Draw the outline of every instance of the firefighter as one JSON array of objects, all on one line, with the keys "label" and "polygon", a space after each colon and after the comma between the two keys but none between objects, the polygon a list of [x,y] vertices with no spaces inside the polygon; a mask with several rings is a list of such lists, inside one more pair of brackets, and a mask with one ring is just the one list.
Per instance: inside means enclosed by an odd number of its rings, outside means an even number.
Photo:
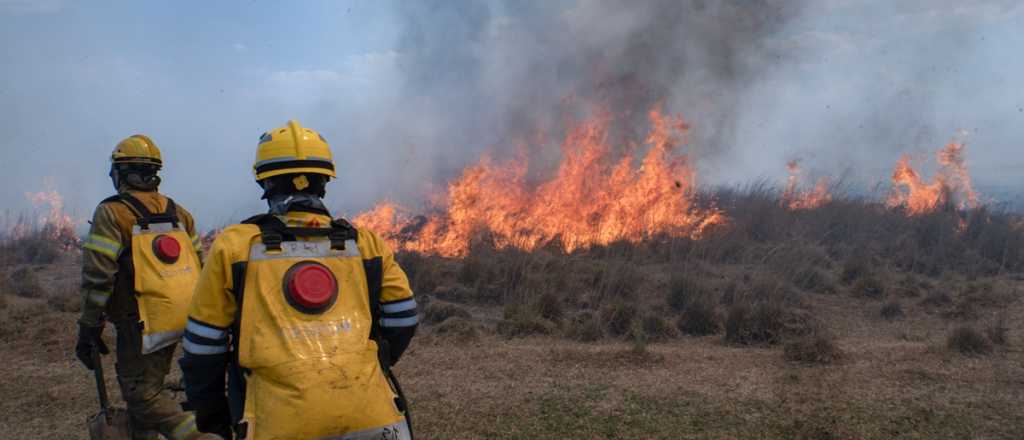
[{"label": "firefighter", "polygon": [[110,321],[116,329],[116,370],[118,381],[130,415],[134,439],[152,438],[156,431],[169,439],[200,439],[217,437],[198,433],[193,415],[184,411],[164,388],[164,380],[169,371],[176,346],[184,331],[187,309],[200,268],[199,241],[192,216],[182,207],[158,191],[162,161],[160,150],[151,139],[143,135],[133,135],[117,144],[111,156],[110,176],[117,194],[102,201],[95,210],[89,233],[83,243],[82,293],[83,304],[75,355],[90,370],[94,369],[92,352],[110,353],[101,336],[106,322]]},{"label": "firefighter", "polygon": [[216,238],[201,274],[189,312],[180,364],[184,374],[188,404],[196,411],[199,430],[250,439],[412,439],[405,400],[391,370],[409,344],[417,326],[416,304],[406,276],[386,244],[373,232],[333,219],[322,201],[328,181],[336,175],[330,147],[321,135],[292,121],[261,136],[253,169],[270,211],[227,228]]}]

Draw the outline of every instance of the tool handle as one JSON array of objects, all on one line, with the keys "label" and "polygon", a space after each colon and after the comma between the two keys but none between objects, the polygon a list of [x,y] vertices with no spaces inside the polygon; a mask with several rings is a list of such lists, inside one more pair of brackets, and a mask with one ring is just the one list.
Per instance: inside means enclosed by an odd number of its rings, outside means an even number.
[{"label": "tool handle", "polygon": [[109,401],[101,357],[98,347],[94,345],[91,350],[91,355],[93,362],[93,369],[101,411],[106,418],[109,425],[111,422],[111,415],[109,411]]}]

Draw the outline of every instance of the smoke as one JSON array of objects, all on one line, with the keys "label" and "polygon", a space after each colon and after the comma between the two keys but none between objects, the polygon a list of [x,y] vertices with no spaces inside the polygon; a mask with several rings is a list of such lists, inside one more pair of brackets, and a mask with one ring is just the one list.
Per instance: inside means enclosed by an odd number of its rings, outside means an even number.
[{"label": "smoke", "polygon": [[[597,0],[572,2],[416,2],[399,8],[401,34],[396,57],[404,119],[416,121],[402,134],[433,159],[407,169],[413,181],[443,182],[485,152],[512,153],[521,145],[548,145],[541,157],[554,158],[551,146],[561,140],[567,117],[579,117],[599,106],[612,112],[617,123],[614,141],[642,140],[647,111],[658,104],[692,122],[692,151],[704,183],[735,183],[768,176],[781,180],[787,160],[802,159],[812,178],[823,175],[851,177],[864,191],[888,176],[901,152],[934,152],[959,130],[1016,116],[1013,102],[997,109],[986,96],[995,91],[980,85],[993,73],[982,67],[996,57],[984,51],[987,27],[1020,18],[1020,6],[1000,0],[964,6],[956,2],[805,1]],[[980,138],[1004,151],[1012,141],[1007,134],[997,130]],[[1005,181],[1006,173],[993,173],[989,181]]]},{"label": "smoke", "polygon": [[[803,8],[801,1],[742,1],[660,0],[650,1],[601,0],[575,2],[417,2],[401,8],[402,36],[399,45],[402,94],[430,130],[416,139],[427,144],[448,147],[439,149],[444,163],[458,166],[490,146],[513,147],[539,133],[557,141],[567,116],[579,116],[599,106],[613,113],[621,139],[639,139],[648,111],[658,104],[695,122],[695,144],[709,155],[734,143],[738,108],[751,82],[769,65],[782,61],[782,55],[765,49],[763,42],[784,29],[789,17],[796,17]],[[454,170],[440,169],[442,175]]]}]

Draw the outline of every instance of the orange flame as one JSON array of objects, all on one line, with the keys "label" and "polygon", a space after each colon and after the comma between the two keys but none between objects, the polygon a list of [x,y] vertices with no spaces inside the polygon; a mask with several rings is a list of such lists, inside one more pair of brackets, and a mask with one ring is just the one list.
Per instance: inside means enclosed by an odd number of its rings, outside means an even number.
[{"label": "orange flame", "polygon": [[892,175],[893,189],[886,202],[889,207],[904,207],[909,215],[918,215],[933,212],[958,200],[960,209],[978,207],[978,196],[973,188],[964,158],[965,143],[955,139],[937,153],[938,171],[929,183],[910,165],[910,157],[906,155],[901,156]]},{"label": "orange flame", "polygon": [[[46,177],[44,181],[45,191],[30,193],[25,193],[26,198],[35,205],[45,205],[49,207],[48,213],[39,219],[37,225],[48,239],[61,242],[67,250],[80,241],[74,228],[84,221],[75,219],[64,211],[64,203],[62,195],[57,191],[52,177]],[[27,233],[27,228],[19,232],[23,235]],[[16,230],[13,234],[19,234]]]},{"label": "orange flame", "polygon": [[786,164],[789,175],[787,179],[787,185],[783,193],[781,202],[790,210],[806,210],[815,209],[831,201],[833,197],[829,191],[829,178],[826,176],[819,178],[812,190],[800,191],[798,187],[802,174],[802,170],[797,160],[792,160]]},{"label": "orange flame", "polygon": [[447,196],[433,215],[412,216],[411,211],[390,202],[383,202],[370,211],[354,217],[352,222],[376,231],[398,248],[447,256],[464,256],[476,233],[487,232],[498,248],[512,247],[529,250],[553,244],[568,252],[622,240],[636,242],[660,234],[698,238],[711,226],[724,223],[725,215],[715,207],[701,208],[695,207],[695,173],[686,156],[675,152],[684,143],[689,127],[680,116],[663,115],[657,107],[649,113],[651,129],[644,142],[646,152],[636,167],[635,145],[631,145],[623,154],[617,156],[609,142],[610,116],[605,112],[571,127],[562,144],[562,159],[553,177],[531,188],[524,182],[529,162],[523,157],[504,163],[495,163],[488,157],[465,169],[460,177],[448,184]]}]

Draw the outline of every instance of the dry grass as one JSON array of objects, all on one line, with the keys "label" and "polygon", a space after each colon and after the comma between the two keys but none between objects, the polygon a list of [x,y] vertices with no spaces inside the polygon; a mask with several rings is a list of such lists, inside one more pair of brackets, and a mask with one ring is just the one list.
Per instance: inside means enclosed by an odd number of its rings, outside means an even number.
[{"label": "dry grass", "polygon": [[819,327],[808,334],[795,337],[785,343],[783,352],[786,360],[803,363],[824,365],[833,363],[843,358],[844,353],[837,345],[835,336],[829,330]]},{"label": "dry grass", "polygon": [[470,319],[471,315],[466,309],[459,305],[439,300],[433,300],[428,303],[423,312],[423,322],[430,324],[436,324],[444,322],[449,319],[454,318]]},{"label": "dry grass", "polygon": [[2,286],[5,292],[18,296],[28,298],[42,298],[46,293],[38,276],[33,268],[26,266],[15,270],[8,276]]},{"label": "dry grass", "polygon": [[[1024,438],[1024,384],[1018,378],[1024,352],[1012,344],[1024,331],[1024,302],[1020,301],[1024,269],[1024,231],[1013,232],[1009,215],[981,210],[966,214],[967,229],[958,231],[960,213],[947,211],[915,218],[862,200],[840,197],[819,210],[785,211],[772,191],[755,187],[745,191],[721,190],[714,201],[729,213],[730,223],[701,240],[657,236],[642,244],[615,243],[568,254],[551,247],[532,252],[496,249],[482,236],[464,260],[401,253],[397,256],[424,305],[423,328],[396,370],[411,400],[419,439],[619,438],[899,439]],[[7,380],[0,382],[0,425],[11,438],[86,438],[82,423],[96,405],[89,376],[73,359],[76,262],[70,260],[47,266],[18,263],[3,266],[3,279],[24,268],[35,274],[44,294],[26,297],[8,293],[0,296],[0,372]]]},{"label": "dry grass", "polygon": [[900,302],[896,301],[890,301],[881,307],[879,314],[883,319],[891,321],[901,319],[905,317],[905,313],[902,306]]},{"label": "dry grass", "polygon": [[984,356],[992,353],[993,349],[992,342],[987,338],[985,334],[972,327],[966,326],[959,326],[952,330],[947,340],[947,344],[950,349],[969,356]]}]

